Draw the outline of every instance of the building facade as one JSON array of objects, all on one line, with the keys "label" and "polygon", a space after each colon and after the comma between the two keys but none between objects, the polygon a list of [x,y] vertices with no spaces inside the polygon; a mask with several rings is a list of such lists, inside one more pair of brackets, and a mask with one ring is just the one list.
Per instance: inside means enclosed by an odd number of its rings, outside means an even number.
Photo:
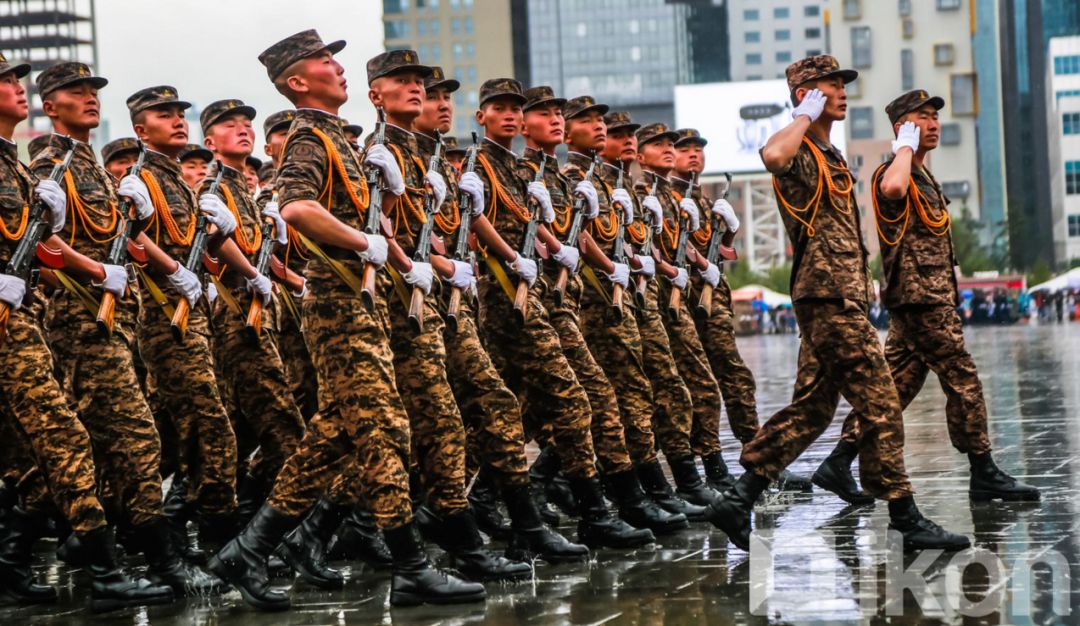
[{"label": "building facade", "polygon": [[732,62],[732,80],[736,81],[784,78],[785,68],[793,61],[808,56],[824,53],[827,49],[827,36],[824,19],[827,3],[823,0],[728,0],[730,55]]},{"label": "building facade", "polygon": [[1080,36],[1050,38],[1046,82],[1047,117],[1049,130],[1047,144],[1050,168],[1048,177],[1050,186],[1053,227],[1054,257],[1062,267],[1080,259]]}]

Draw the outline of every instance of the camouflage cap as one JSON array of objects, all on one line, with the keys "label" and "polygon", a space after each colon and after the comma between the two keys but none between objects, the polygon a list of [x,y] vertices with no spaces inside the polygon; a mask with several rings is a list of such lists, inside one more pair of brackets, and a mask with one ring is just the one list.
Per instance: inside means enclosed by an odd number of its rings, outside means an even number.
[{"label": "camouflage cap", "polygon": [[858,72],[851,69],[841,69],[839,63],[835,57],[823,54],[804,58],[789,65],[786,69],[787,84],[790,91],[794,91],[797,87],[807,82],[829,76],[836,75],[840,76],[845,84],[854,81],[858,76]]},{"label": "camouflage cap", "polygon": [[702,137],[698,129],[688,128],[674,130],[678,137],[675,142],[676,147],[677,146],[690,143],[695,143],[703,147],[707,145],[708,141]]},{"label": "camouflage cap", "polygon": [[263,127],[264,131],[264,137],[268,138],[270,134],[283,128],[288,128],[292,123],[296,115],[294,110],[289,109],[276,112],[267,117],[264,121]]},{"label": "camouflage cap", "polygon": [[163,85],[143,89],[132,94],[126,101],[132,120],[139,113],[150,108],[166,106],[178,106],[183,110],[190,108],[191,103],[179,100],[177,91],[174,87]]},{"label": "camouflage cap", "polygon": [[90,69],[86,64],[78,62],[61,62],[45,69],[36,77],[36,83],[39,92],[43,98],[59,88],[82,82],[89,82],[96,90],[108,85],[108,80],[102,77],[94,76]]},{"label": "camouflage cap", "polygon": [[678,139],[678,135],[673,131],[669,130],[665,123],[653,123],[642,127],[636,131],[639,149],[643,147],[648,143],[666,138],[674,142]]},{"label": "camouflage cap", "polygon": [[16,78],[24,78],[31,70],[31,66],[27,63],[21,63],[11,64],[5,56],[0,52],[0,75],[10,72],[14,72]]},{"label": "camouflage cap", "polygon": [[248,155],[245,159],[245,165],[258,172],[261,168],[263,164],[262,160],[252,155]]},{"label": "camouflage cap", "polygon": [[334,41],[328,44],[323,42],[315,29],[308,29],[290,36],[272,45],[261,53],[258,57],[259,61],[267,68],[267,72],[271,81],[275,80],[293,63],[328,49],[334,55],[344,48],[347,43],[343,40]]},{"label": "camouflage cap", "polygon": [[490,100],[502,97],[510,98],[521,104],[525,104],[526,101],[520,81],[510,78],[497,78],[485,81],[481,86],[479,92],[479,106],[482,107]]},{"label": "camouflage cap", "polygon": [[342,131],[353,134],[358,138],[363,137],[363,127],[358,124],[351,124],[346,121],[342,126]]},{"label": "camouflage cap", "polygon": [[585,95],[573,98],[567,101],[563,108],[563,114],[566,119],[570,119],[590,111],[596,111],[603,115],[609,111],[608,105],[597,103],[593,97]]},{"label": "camouflage cap", "polygon": [[273,178],[276,174],[276,169],[272,161],[268,161],[261,166],[258,170],[258,178],[261,183]]},{"label": "camouflage cap", "polygon": [[127,137],[111,141],[101,148],[101,152],[102,162],[105,164],[125,153],[139,150],[139,146],[135,138]]},{"label": "camouflage cap", "polygon": [[626,129],[633,133],[642,126],[632,122],[629,112],[623,111],[613,111],[604,116],[605,123],[609,132],[615,130]]},{"label": "camouflage cap", "polygon": [[408,71],[415,72],[426,78],[431,75],[432,71],[430,67],[420,63],[418,53],[412,50],[393,50],[379,54],[368,61],[366,66],[369,85],[379,78],[394,74]]},{"label": "camouflage cap", "polygon": [[430,91],[436,89],[444,89],[452,94],[460,88],[460,82],[455,79],[446,77],[442,66],[430,66],[432,73],[425,80],[425,90]]},{"label": "camouflage cap", "polygon": [[553,104],[561,109],[566,102],[565,99],[556,97],[551,86],[535,86],[525,90],[523,94],[526,100],[522,110],[527,111],[540,106]]},{"label": "camouflage cap", "polygon": [[459,146],[457,138],[453,136],[445,136],[441,139],[443,140],[445,154],[449,155],[454,154],[462,154],[466,152],[466,149]]},{"label": "camouflage cap", "polygon": [[181,152],[178,158],[179,161],[184,161],[191,158],[200,158],[208,163],[213,160],[213,153],[208,149],[198,144],[188,144]]},{"label": "camouflage cap", "polygon": [[204,136],[212,126],[227,115],[240,114],[252,120],[256,117],[256,112],[254,108],[244,104],[243,100],[235,99],[227,99],[213,102],[206,106],[200,114],[200,123]]},{"label": "camouflage cap", "polygon": [[28,152],[30,160],[34,160],[38,153],[39,153],[48,146],[51,136],[49,133],[32,138],[28,144]]},{"label": "camouflage cap", "polygon": [[936,110],[940,110],[945,106],[945,102],[943,98],[936,96],[932,96],[925,90],[918,89],[910,91],[898,97],[885,106],[885,110],[891,123],[895,124],[901,117],[926,105],[930,105]]}]

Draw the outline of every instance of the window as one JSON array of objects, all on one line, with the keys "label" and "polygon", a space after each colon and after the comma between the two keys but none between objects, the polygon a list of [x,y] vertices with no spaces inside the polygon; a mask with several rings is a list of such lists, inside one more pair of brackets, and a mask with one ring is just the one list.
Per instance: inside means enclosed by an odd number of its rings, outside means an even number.
[{"label": "window", "polygon": [[951,65],[955,62],[955,50],[953,44],[950,43],[934,44],[934,64],[940,66]]},{"label": "window", "polygon": [[587,36],[588,32],[587,24],[584,22],[579,22],[576,26],[576,34],[579,38],[583,38]]},{"label": "window", "polygon": [[428,22],[425,20],[418,20],[416,25],[417,27],[417,36],[421,37],[425,37],[428,32]]},{"label": "window", "polygon": [[871,29],[865,25],[860,27],[852,27],[851,32],[852,54],[852,65],[856,68],[867,68],[871,66],[872,62],[872,42]]},{"label": "window", "polygon": [[1080,215],[1067,215],[1068,223],[1068,237],[1080,237]]},{"label": "window", "polygon": [[452,46],[454,60],[460,60],[463,55],[463,44],[459,43],[454,43]]},{"label": "window", "polygon": [[1063,114],[1062,123],[1063,134],[1068,135],[1075,135],[1080,134],[1080,112],[1068,112]]},{"label": "window", "polygon": [[776,19],[785,19],[790,16],[790,12],[789,8],[783,7],[778,7],[773,9],[773,17]]},{"label": "window", "polygon": [[459,8],[460,2],[460,0],[450,0],[450,5],[451,9],[455,9]]},{"label": "window", "polygon": [[408,10],[408,0],[383,0],[383,8],[384,14],[397,14],[402,13]]},{"label": "window", "polygon": [[760,15],[759,10],[755,9],[744,9],[743,13],[743,17],[744,21],[755,21],[759,20]]},{"label": "window", "polygon": [[851,139],[869,139],[873,137],[873,120],[874,112],[872,107],[854,107],[850,109],[850,125]]},{"label": "window", "polygon": [[810,28],[806,28],[804,32],[805,38],[810,39],[816,39],[821,37],[821,29],[817,27],[812,27]]},{"label": "window", "polygon": [[946,123],[941,125],[940,140],[941,145],[946,145],[951,146],[961,144],[961,126],[957,123]]},{"label": "window", "polygon": [[790,29],[779,29],[775,31],[775,41],[790,41]]},{"label": "window", "polygon": [[760,65],[762,62],[762,55],[759,53],[750,53],[745,55],[745,60],[746,64],[751,65]]},{"label": "window", "polygon": [[1061,98],[1080,96],[1080,90],[1064,90],[1055,92],[1056,101],[1060,101]]},{"label": "window", "polygon": [[746,31],[744,34],[744,38],[746,43],[759,43],[761,40],[759,32],[755,31]]},{"label": "window", "polygon": [[1061,75],[1080,74],[1080,55],[1072,55],[1070,56],[1059,56],[1054,58],[1054,74]]},{"label": "window", "polygon": [[1069,195],[1075,195],[1080,194],[1080,161],[1068,161],[1065,163],[1066,177],[1066,193]]},{"label": "window", "polygon": [[906,17],[910,16],[912,11],[911,0],[898,0],[898,12],[901,17]]},{"label": "window", "polygon": [[961,6],[961,0],[936,0],[937,9],[940,11],[951,10],[958,10]]},{"label": "window", "polygon": [[456,18],[451,20],[451,32],[456,35],[461,33],[461,20]]},{"label": "window", "polygon": [[384,35],[385,39],[394,39],[407,38],[409,35],[409,23],[405,21],[390,20],[384,22]]},{"label": "window", "polygon": [[816,6],[804,6],[804,17],[816,17],[820,15],[820,7]]},{"label": "window", "polygon": [[433,43],[430,47],[431,60],[437,62],[441,61],[441,45],[437,43]]},{"label": "window", "polygon": [[950,97],[953,115],[973,115],[977,113],[976,92],[976,75],[972,73],[955,74],[950,77]]},{"label": "window", "polygon": [[901,21],[901,26],[902,34],[903,38],[908,39],[912,39],[915,35],[915,29],[914,22],[911,18],[906,18]]},{"label": "window", "polygon": [[477,80],[477,70],[475,66],[469,66],[467,70],[467,74],[469,82],[474,84]]},{"label": "window", "polygon": [[475,43],[470,42],[466,44],[465,56],[470,59],[475,57],[476,47]]},{"label": "window", "polygon": [[464,20],[464,30],[466,34],[474,34],[474,25],[472,17],[465,17]]},{"label": "window", "polygon": [[843,0],[843,15],[845,19],[859,19],[861,16],[861,0]]},{"label": "window", "polygon": [[[862,85],[864,81],[857,80],[845,85],[845,92],[849,99],[856,99],[862,97]],[[808,56],[815,56],[821,52],[817,52],[814,54],[808,54]]]},{"label": "window", "polygon": [[823,52],[819,49],[809,49],[805,52],[807,57],[820,55]]},{"label": "window", "polygon": [[909,49],[905,49],[901,51],[901,89],[906,91],[914,88],[914,58],[913,51]]},{"label": "window", "polygon": [[966,198],[970,195],[971,187],[970,183],[967,181],[943,181],[941,184],[942,191],[947,198],[953,198],[962,199]]},{"label": "window", "polygon": [[792,60],[792,56],[791,52],[787,51],[777,51],[775,55],[776,62],[781,63],[790,63]]}]

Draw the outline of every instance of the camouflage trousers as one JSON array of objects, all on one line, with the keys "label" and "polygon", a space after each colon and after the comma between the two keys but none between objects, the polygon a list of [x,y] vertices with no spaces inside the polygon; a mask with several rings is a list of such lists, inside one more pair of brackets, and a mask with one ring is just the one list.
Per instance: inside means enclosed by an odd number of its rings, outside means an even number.
[{"label": "camouflage trousers", "polygon": [[[705,319],[696,321],[696,327],[721,393],[732,432],[739,441],[745,443],[752,439],[759,428],[755,396],[756,385],[753,375],[739,353],[736,341],[730,287],[722,276],[720,283],[712,292],[712,302],[711,315]],[[694,281],[698,292],[705,281],[698,276]]]},{"label": "camouflage trousers", "polygon": [[643,342],[632,308],[632,297],[623,292],[623,315],[621,321],[616,320],[611,307],[592,287],[587,287],[583,295],[580,314],[581,328],[590,350],[613,386],[617,397],[626,449],[633,464],[649,463],[656,459],[656,446],[652,422],[654,412],[653,387],[649,380],[643,352]]},{"label": "camouflage trousers", "polygon": [[[280,331],[277,336],[277,342],[294,401],[299,409],[305,422],[309,422],[318,409],[318,392],[315,372],[300,327],[300,322],[286,309],[279,317]],[[296,299],[286,293],[278,297]]]},{"label": "camouflage trousers", "polygon": [[318,378],[319,412],[313,417],[293,455],[289,457],[278,476],[268,503],[283,514],[300,516],[310,509],[346,466],[355,467],[360,494],[382,529],[398,528],[412,520],[408,475],[410,436],[408,416],[398,392],[389,340],[390,329],[385,300],[377,296],[376,312],[369,312],[358,297],[350,295],[317,295],[310,293],[304,299],[302,309],[303,334]]},{"label": "camouflage trousers", "polygon": [[722,404],[719,386],[713,372],[687,302],[689,294],[685,294],[681,301],[679,319],[674,321],[666,313],[669,296],[668,289],[662,289],[660,304],[664,312],[663,320],[671,345],[674,358],[680,374],[691,392],[693,409],[693,420],[690,433],[690,442],[693,455],[703,456],[721,451],[719,426]]},{"label": "camouflage trousers", "polygon": [[[946,397],[946,420],[951,443],[959,452],[981,454],[992,450],[988,433],[987,412],[981,384],[972,358],[965,348],[962,323],[954,308],[944,305],[900,307],[890,311],[890,324],[884,352],[902,408],[906,408],[921,390],[930,371],[934,372]],[[843,439],[852,443],[857,443],[861,418],[853,411],[846,420]]]},{"label": "camouflage trousers", "polygon": [[292,454],[304,432],[304,422],[294,401],[277,346],[272,317],[270,309],[263,309],[263,334],[258,341],[251,339],[245,331],[245,320],[252,296],[246,289],[238,289],[233,292],[240,306],[240,312],[230,309],[220,295],[214,304],[212,318],[214,334],[214,354],[239,413],[257,437],[258,449],[247,472],[255,484],[269,488],[287,458]]},{"label": "camouflage trousers", "polygon": [[692,455],[690,436],[693,421],[693,404],[690,391],[679,372],[663,320],[663,316],[658,307],[659,293],[658,280],[648,281],[644,308],[636,308],[635,317],[642,343],[643,361],[646,373],[652,385],[653,403],[652,425],[657,445],[666,457],[683,457]]},{"label": "camouflage trousers", "polygon": [[139,349],[159,403],[160,413],[164,413],[175,431],[180,470],[189,478],[195,502],[201,515],[221,515],[233,512],[236,507],[237,441],[229,418],[222,403],[215,375],[208,306],[201,301],[190,313],[188,329],[184,343],[178,344],[171,335],[169,317],[158,306],[144,306],[140,312],[137,329]]},{"label": "camouflage trousers", "polygon": [[769,419],[743,448],[741,463],[745,469],[772,480],[822,434],[833,418],[841,395],[854,407],[862,436],[859,448],[861,484],[871,495],[888,501],[914,493],[903,464],[904,433],[900,402],[875,330],[868,320],[865,303],[848,300],[823,300],[805,299],[796,302],[794,308],[801,334],[798,368],[792,402]]},{"label": "camouflage trousers", "polygon": [[[15,488],[25,502],[39,500],[46,485],[53,502],[75,531],[84,534],[105,525],[105,512],[96,494],[96,480],[90,436],[74,411],[69,408],[65,396],[53,374],[53,359],[33,311],[26,308],[11,313],[7,329],[7,339],[0,346],[0,393],[5,399],[0,411],[5,443],[11,444],[4,462],[15,465],[22,483]],[[24,476],[37,466],[37,480]],[[22,463],[15,462],[22,453]]]},{"label": "camouflage trousers", "polygon": [[522,328],[516,322],[511,301],[492,275],[486,275],[479,280],[478,287],[483,314],[480,334],[496,368],[507,385],[528,408],[522,409],[540,424],[550,425],[552,438],[566,475],[572,478],[589,478],[596,475],[591,425],[592,417],[589,398],[564,352],[560,337],[542,303],[547,288],[545,281],[539,279],[529,292],[526,322]]}]

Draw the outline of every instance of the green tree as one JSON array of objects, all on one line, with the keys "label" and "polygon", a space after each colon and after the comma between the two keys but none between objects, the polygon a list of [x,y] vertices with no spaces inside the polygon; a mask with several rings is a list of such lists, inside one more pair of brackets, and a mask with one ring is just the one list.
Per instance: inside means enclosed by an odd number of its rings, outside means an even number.
[{"label": "green tree", "polygon": [[960,216],[952,220],[952,239],[957,260],[964,274],[969,276],[975,271],[1003,270],[1003,267],[996,267],[985,248],[981,244],[978,232],[981,226],[979,222],[973,218],[967,208],[964,208]]},{"label": "green tree", "polygon": [[779,293],[790,294],[790,283],[792,271],[792,264],[788,262],[784,264],[769,269],[761,281],[762,285]]},{"label": "green tree", "polygon": [[750,269],[750,265],[748,261],[736,261],[725,263],[725,269],[727,281],[732,289],[737,289],[749,284],[762,283],[763,277]]},{"label": "green tree", "polygon": [[1043,258],[1038,258],[1033,265],[1030,272],[1027,276],[1027,283],[1029,287],[1039,284],[1048,280],[1053,277],[1053,273],[1048,263]]}]

